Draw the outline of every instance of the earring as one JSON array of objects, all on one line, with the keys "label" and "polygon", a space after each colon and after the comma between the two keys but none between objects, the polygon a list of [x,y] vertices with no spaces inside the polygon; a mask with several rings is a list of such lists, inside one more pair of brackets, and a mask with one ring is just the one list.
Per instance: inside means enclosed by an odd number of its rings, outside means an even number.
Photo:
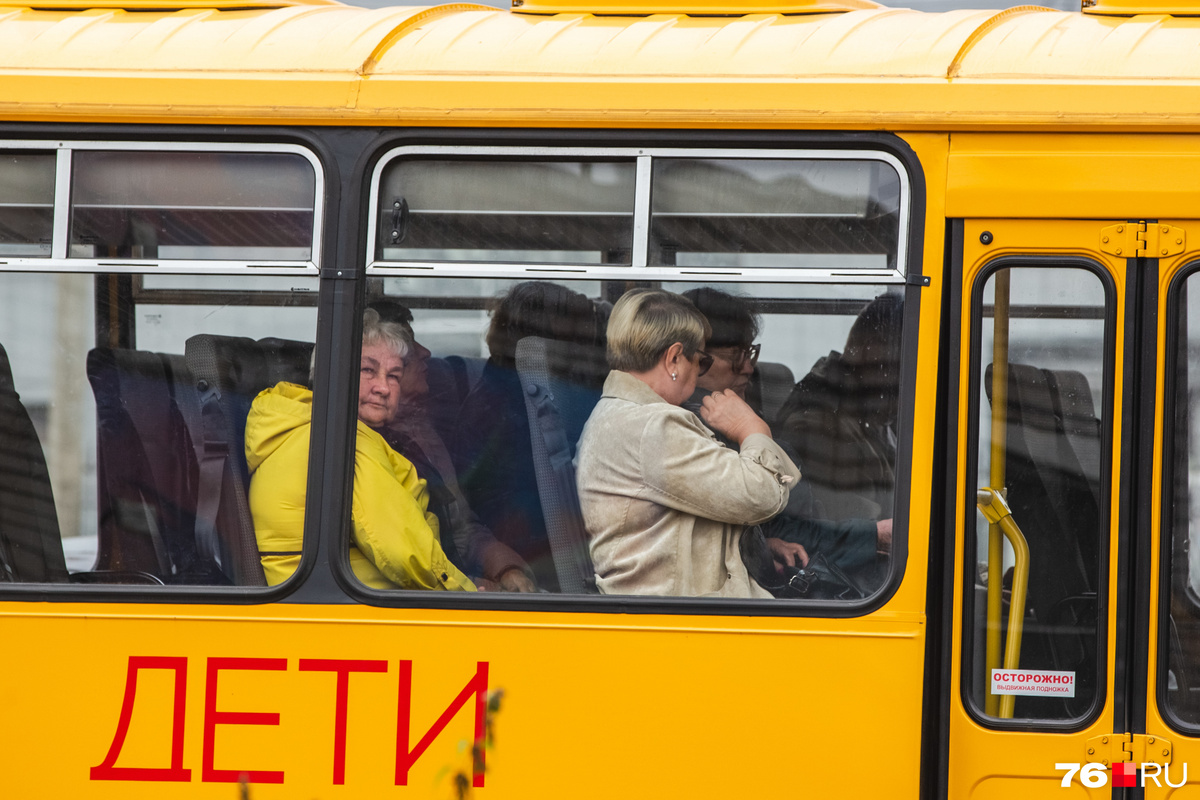
[{"label": "earring", "polygon": [[673,381],[677,380],[677,373],[672,373],[671,376]]}]

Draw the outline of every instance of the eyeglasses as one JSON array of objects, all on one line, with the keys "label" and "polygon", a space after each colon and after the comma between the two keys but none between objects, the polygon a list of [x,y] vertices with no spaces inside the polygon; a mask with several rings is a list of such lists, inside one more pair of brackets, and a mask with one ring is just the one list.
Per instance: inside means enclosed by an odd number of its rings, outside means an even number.
[{"label": "eyeglasses", "polygon": [[697,377],[703,376],[711,367],[714,361],[714,357],[711,355],[702,351],[698,351],[699,356]]},{"label": "eyeglasses", "polygon": [[752,366],[756,365],[760,355],[761,349],[761,344],[755,343],[746,348],[737,348],[730,357],[720,354],[716,354],[723,359],[730,362],[732,367],[733,372],[740,372],[748,359]]}]

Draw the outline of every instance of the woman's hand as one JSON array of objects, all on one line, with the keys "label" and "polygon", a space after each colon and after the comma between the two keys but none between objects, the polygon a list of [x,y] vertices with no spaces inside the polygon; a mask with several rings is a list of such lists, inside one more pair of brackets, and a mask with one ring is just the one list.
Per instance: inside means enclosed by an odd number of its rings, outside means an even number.
[{"label": "woman's hand", "polygon": [[720,392],[714,392],[703,399],[700,416],[714,430],[741,445],[747,437],[755,433],[760,433],[771,436],[770,427],[735,393],[730,388]]},{"label": "woman's hand", "polygon": [[776,538],[767,538],[766,542],[776,563],[776,571],[781,573],[783,566],[788,566],[800,568],[806,567],[810,558],[803,546]]},{"label": "woman's hand", "polygon": [[881,555],[886,555],[890,553],[892,542],[892,535],[893,519],[888,519],[877,522],[877,553]]},{"label": "woman's hand", "polygon": [[499,587],[501,591],[512,592],[531,593],[537,591],[535,584],[529,576],[521,569],[516,567],[512,567],[501,574],[499,581]]}]

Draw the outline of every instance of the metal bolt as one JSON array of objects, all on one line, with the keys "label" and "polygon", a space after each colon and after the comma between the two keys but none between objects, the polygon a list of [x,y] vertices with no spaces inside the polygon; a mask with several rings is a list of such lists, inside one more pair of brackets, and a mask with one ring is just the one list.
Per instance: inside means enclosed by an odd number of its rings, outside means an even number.
[{"label": "metal bolt", "polygon": [[1148,744],[1154,745],[1155,741],[1155,737],[1149,737],[1148,740]]},{"label": "metal bolt", "polygon": [[1176,244],[1180,244],[1179,245],[1183,244],[1183,238],[1179,236],[1176,240]]},{"label": "metal bolt", "polygon": [[1119,225],[1118,227],[1117,225],[1116,231],[1119,233],[1123,233],[1124,229],[1123,226]]},{"label": "metal bolt", "polygon": [[1103,736],[1105,737],[1102,737],[1102,743],[1107,744],[1109,740],[1107,736]]},{"label": "metal bolt", "polygon": [[1109,241],[1109,237],[1107,236],[1103,236],[1102,239],[1102,243],[1108,243]]},{"label": "metal bolt", "polygon": [[399,201],[395,201],[393,204],[393,208],[399,209],[401,207],[401,203]]},{"label": "metal bolt", "polygon": [[1167,758],[1170,754],[1170,750],[1166,748],[1165,747],[1162,751],[1162,755]]},{"label": "metal bolt", "polygon": [[1169,226],[1168,226],[1163,225],[1161,229],[1163,233],[1169,233]]},{"label": "metal bolt", "polygon": [[1123,251],[1122,250],[1120,247],[1116,248],[1115,253],[1117,255],[1121,255]]},{"label": "metal bolt", "polygon": [[1163,248],[1161,252],[1164,256],[1168,254],[1168,250],[1167,248]]},{"label": "metal bolt", "polygon": [[1094,754],[1095,751],[1094,748],[1089,747],[1086,752],[1090,755]]},{"label": "metal bolt", "polygon": [[980,236],[980,242],[985,245],[989,245],[993,242],[994,238],[992,233],[988,231],[983,231]]}]

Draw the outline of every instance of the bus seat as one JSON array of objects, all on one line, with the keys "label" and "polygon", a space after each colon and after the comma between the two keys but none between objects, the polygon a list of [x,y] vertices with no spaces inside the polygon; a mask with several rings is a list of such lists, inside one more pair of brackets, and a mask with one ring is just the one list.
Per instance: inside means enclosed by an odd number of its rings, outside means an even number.
[{"label": "bus seat", "polygon": [[552,555],[561,591],[569,593],[596,593],[595,578],[577,493],[573,461],[575,446],[583,426],[599,398],[599,393],[565,378],[575,354],[572,343],[525,336],[518,343],[516,349],[516,366],[525,395],[537,484]]},{"label": "bus seat", "polygon": [[198,470],[193,444],[183,416],[198,403],[183,356],[124,349],[96,348],[87,355],[87,372],[97,404],[99,511],[98,570],[138,570],[155,574],[167,583],[212,585],[228,582],[213,561],[200,558],[196,547],[195,534]]},{"label": "bus seat", "polygon": [[760,361],[756,366],[747,391],[747,398],[751,405],[760,409],[764,420],[773,426],[781,408],[789,397],[795,385],[794,375],[790,368],[780,363]]},{"label": "bus seat", "polygon": [[0,345],[0,581],[25,582],[67,582],[68,576],[50,480],[44,453],[32,421],[15,388],[11,367],[6,351]]},{"label": "bus seat", "polygon": [[185,360],[199,394],[199,418],[192,421],[192,438],[199,466],[196,542],[201,557],[214,559],[233,584],[241,586],[266,586],[248,502],[249,473],[245,458],[245,426],[251,403],[258,393],[282,381],[307,384],[313,344],[276,338],[254,339],[203,334],[189,338],[185,345]]}]

